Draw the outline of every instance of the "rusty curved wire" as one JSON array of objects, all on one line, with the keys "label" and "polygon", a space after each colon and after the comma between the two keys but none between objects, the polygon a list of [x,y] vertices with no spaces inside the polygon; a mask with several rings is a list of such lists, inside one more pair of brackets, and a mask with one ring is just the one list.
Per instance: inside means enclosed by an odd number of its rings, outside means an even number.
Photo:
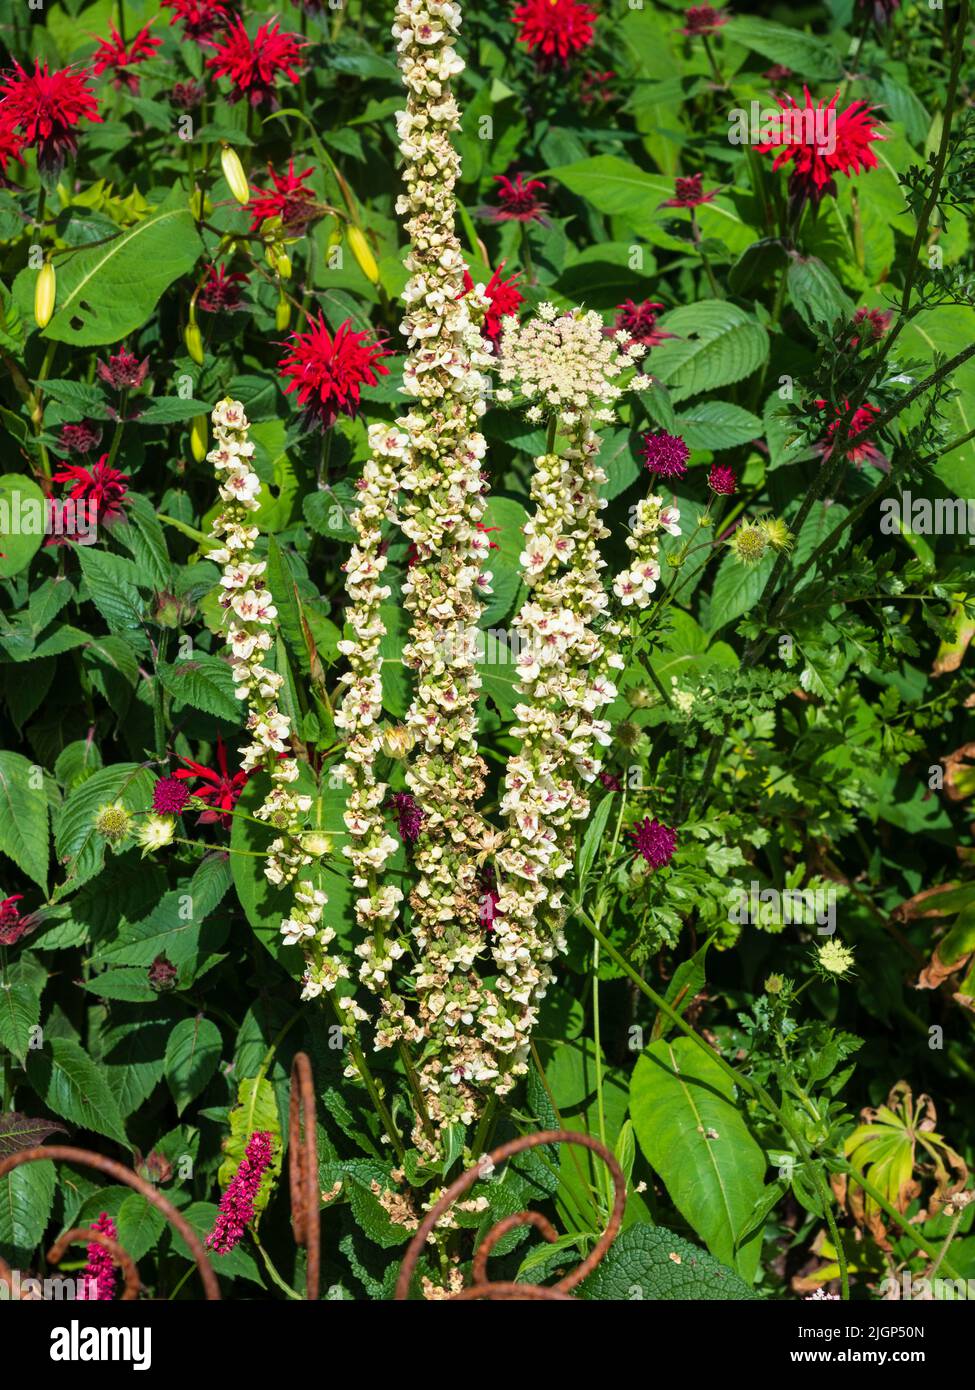
[{"label": "rusty curved wire", "polygon": [[[313,1071],[307,1053],[297,1052],[292,1062],[289,1109],[289,1179],[292,1229],[295,1241],[307,1249],[306,1276],[306,1300],[316,1301],[319,1295],[320,1279],[320,1206],[316,1106]],[[305,1134],[302,1138],[302,1119]]]},{"label": "rusty curved wire", "polygon": [[[573,1301],[569,1292],[580,1284],[601,1262],[620,1230],[626,1199],[626,1181],[617,1160],[603,1144],[587,1135],[567,1130],[551,1130],[523,1136],[502,1145],[485,1156],[492,1166],[529,1149],[543,1145],[563,1143],[578,1144],[597,1154],[609,1169],[614,1185],[614,1202],[606,1228],[587,1257],[567,1275],[551,1286],[547,1286],[488,1280],[487,1259],[498,1242],[511,1230],[523,1225],[533,1225],[550,1243],[558,1239],[556,1232],[544,1216],[528,1211],[505,1217],[487,1233],[475,1254],[472,1269],[474,1284],[450,1296],[452,1301],[488,1300],[492,1301],[521,1300]],[[427,1239],[442,1215],[482,1176],[485,1162],[484,1158],[453,1181],[426,1215],[411,1240],[401,1265],[394,1296],[397,1301],[407,1300],[413,1273]]]},{"label": "rusty curved wire", "polygon": [[48,1252],[48,1262],[53,1265],[59,1264],[70,1244],[97,1244],[105,1249],[111,1257],[114,1264],[122,1270],[125,1282],[120,1301],[131,1301],[137,1298],[142,1285],[136,1264],[125,1248],[119,1244],[116,1240],[95,1228],[75,1227],[61,1235]]},{"label": "rusty curved wire", "polygon": [[196,1262],[207,1299],[215,1302],[221,1299],[219,1284],[208,1255],[196,1233],[176,1208],[151,1184],[125,1165],[93,1151],[64,1145],[49,1145],[20,1151],[0,1161],[0,1178],[23,1164],[42,1161],[70,1162],[93,1168],[136,1190],[169,1221],[183,1239]]}]

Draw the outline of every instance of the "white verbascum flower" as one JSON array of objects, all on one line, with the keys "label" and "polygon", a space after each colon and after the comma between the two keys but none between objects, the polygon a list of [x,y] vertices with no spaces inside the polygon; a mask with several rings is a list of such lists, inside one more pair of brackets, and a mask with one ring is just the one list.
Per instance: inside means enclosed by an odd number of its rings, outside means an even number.
[{"label": "white verbascum flower", "polygon": [[631,529],[625,544],[635,554],[632,564],[617,576],[613,584],[614,592],[624,607],[645,608],[649,603],[660,576],[658,533],[663,529],[672,535],[680,535],[679,510],[674,506],[664,506],[662,497],[651,495],[636,504]]}]

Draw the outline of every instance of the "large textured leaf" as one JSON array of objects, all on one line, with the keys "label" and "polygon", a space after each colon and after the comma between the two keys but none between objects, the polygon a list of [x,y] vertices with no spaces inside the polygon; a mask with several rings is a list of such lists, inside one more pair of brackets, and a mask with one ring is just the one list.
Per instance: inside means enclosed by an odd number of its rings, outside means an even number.
[{"label": "large textured leaf", "polygon": [[807,78],[831,79],[840,75],[841,59],[836,50],[822,39],[804,33],[799,29],[787,27],[767,21],[756,16],[747,15],[732,17],[722,31],[726,37],[756,52],[773,62],[781,64],[803,74]]},{"label": "large textured leaf", "polygon": [[273,1086],[266,1078],[246,1078],[240,1081],[237,1103],[230,1113],[230,1132],[223,1142],[224,1159],[217,1174],[221,1187],[226,1188],[232,1180],[245,1156],[249,1140],[255,1133],[266,1132],[272,1136],[272,1161],[262,1178],[259,1191],[254,1201],[254,1213],[259,1216],[267,1204],[274,1184],[281,1170],[282,1156],[282,1134],[276,1096]]},{"label": "large textured leaf", "polygon": [[511,498],[496,495],[488,502],[483,525],[496,529],[489,538],[498,548],[490,552],[486,565],[492,575],[492,595],[488,600],[481,618],[481,627],[486,629],[506,616],[511,609],[520,581],[519,557],[524,547],[523,527],[528,517],[523,504]]},{"label": "large textured leaf", "polygon": [[221,1033],[213,1022],[201,1016],[195,1016],[181,1021],[172,1032],[167,1043],[165,1059],[165,1076],[180,1115],[188,1104],[203,1091],[218,1065],[222,1049]]},{"label": "large textured leaf", "polygon": [[21,1150],[41,1145],[54,1134],[67,1132],[64,1126],[49,1120],[35,1119],[16,1112],[0,1113],[0,1159],[4,1159]]},{"label": "large textured leaf", "polygon": [[623,1231],[604,1260],[579,1288],[577,1296],[584,1299],[615,1301],[650,1300],[679,1300],[708,1301],[751,1300],[757,1297],[737,1274],[703,1250],[663,1227],[636,1224]]},{"label": "large textured leaf", "polygon": [[16,752],[0,750],[0,851],[7,856],[46,893],[49,857],[48,800],[44,783],[36,774],[35,766],[27,758]]},{"label": "large textured leaf", "polygon": [[139,921],[123,923],[112,939],[106,942],[95,955],[95,963],[119,966],[148,966],[163,951],[174,965],[180,966],[195,959],[199,949],[201,930],[230,887],[231,874],[227,856],[218,851],[202,861],[189,881],[163,896],[150,914]]},{"label": "large textured leaf", "polygon": [[81,569],[86,581],[91,599],[105,620],[111,632],[116,633],[139,627],[142,620],[144,605],[138,590],[139,570],[133,561],[103,550],[86,546],[77,546],[77,551]]},{"label": "large textured leaf", "polygon": [[25,1057],[30,1043],[32,1030],[38,1024],[40,1009],[39,996],[25,984],[0,984],[0,1049],[7,1049],[22,1061]]},{"label": "large textured leaf", "polygon": [[16,1268],[29,1268],[32,1264],[31,1256],[42,1239],[52,1211],[56,1178],[54,1163],[38,1162],[25,1164],[0,1178],[0,1254]]},{"label": "large textured leaf", "polygon": [[26,1067],[28,1080],[48,1108],[71,1123],[105,1136],[127,1147],[124,1124],[115,1099],[100,1070],[80,1045],[69,1038],[54,1037],[46,1040],[43,1050],[29,1052]]},{"label": "large textured leaf", "polygon": [[755,372],[767,358],[769,349],[768,336],[764,328],[741,308],[723,301],[706,300],[698,303],[681,307],[662,317],[661,324],[674,336],[654,350],[653,371],[670,389],[673,400],[678,401],[703,391],[740,381]]},{"label": "large textured leaf", "polygon": [[241,721],[241,703],[236,699],[233,674],[227,662],[218,657],[200,654],[159,668],[158,674],[166,690],[179,705],[188,705],[234,725]]},{"label": "large textured leaf", "polygon": [[718,400],[708,400],[695,403],[677,417],[676,430],[692,450],[707,450],[716,451],[735,447],[762,437],[764,428],[761,420],[749,411],[731,403]]},{"label": "large textured leaf", "polygon": [[24,474],[13,473],[0,476],[0,578],[8,578],[25,569],[44,541],[45,504],[44,495],[33,479]]},{"label": "large textured leaf", "polygon": [[630,1107],[634,1128],[645,1157],[663,1181],[674,1204],[718,1260],[734,1267],[745,1280],[754,1276],[760,1252],[760,1239],[754,1238],[736,1252],[735,1243],[764,1188],[765,1157],[737,1109],[731,1081],[717,1063],[689,1038],[652,1042],[639,1057],[631,1079]]},{"label": "large textured leaf", "polygon": [[751,610],[758,601],[774,563],[774,556],[768,555],[755,567],[746,567],[729,552],[721,562],[715,578],[707,607],[706,629],[713,633]]},{"label": "large textured leaf", "polygon": [[46,337],[83,347],[115,343],[147,322],[165,288],[192,269],[203,249],[191,211],[185,205],[160,211],[132,226],[111,241],[82,250],[61,261],[58,268],[58,290],[54,316],[44,333]]}]

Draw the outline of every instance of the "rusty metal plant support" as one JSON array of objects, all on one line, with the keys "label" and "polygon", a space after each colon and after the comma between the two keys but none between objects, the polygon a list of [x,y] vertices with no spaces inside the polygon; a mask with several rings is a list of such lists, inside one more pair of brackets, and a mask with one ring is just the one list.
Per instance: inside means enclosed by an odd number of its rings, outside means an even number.
[{"label": "rusty metal plant support", "polygon": [[125,1282],[124,1290],[121,1296],[121,1301],[132,1301],[138,1297],[141,1283],[137,1267],[129,1253],[115,1240],[95,1228],[75,1227],[64,1234],[52,1245],[47,1257],[49,1263],[55,1265],[59,1263],[69,1246],[73,1244],[98,1244],[108,1252],[116,1266],[122,1270]]},{"label": "rusty metal plant support", "polygon": [[[309,1057],[303,1052],[297,1052],[292,1062],[289,1113],[289,1178],[292,1230],[296,1243],[306,1247],[306,1300],[318,1300],[320,1277],[320,1193],[319,1188],[316,1101],[313,1073]],[[305,1135],[302,1139],[302,1120]]]},{"label": "rusty metal plant support", "polygon": [[[523,1225],[533,1225],[550,1243],[558,1239],[557,1234],[548,1219],[535,1212],[527,1211],[503,1218],[487,1233],[475,1254],[472,1267],[474,1284],[450,1296],[451,1301],[519,1301],[523,1300],[572,1301],[569,1290],[577,1287],[600,1263],[619,1233],[626,1199],[625,1178],[615,1157],[603,1144],[587,1135],[565,1130],[552,1130],[524,1136],[506,1143],[485,1156],[492,1166],[529,1149],[543,1145],[565,1143],[581,1145],[597,1154],[608,1167],[614,1184],[613,1207],[605,1230],[590,1253],[575,1269],[551,1286],[546,1286],[490,1280],[487,1275],[487,1259],[497,1243],[512,1230]],[[453,1182],[427,1214],[411,1240],[401,1266],[394,1296],[396,1300],[407,1300],[413,1274],[428,1237],[440,1218],[484,1173],[485,1161],[484,1157]]]},{"label": "rusty metal plant support", "polygon": [[[137,1191],[169,1221],[185,1242],[198,1267],[207,1300],[220,1300],[219,1284],[208,1255],[196,1233],[176,1208],[151,1184],[125,1165],[90,1150],[63,1145],[49,1145],[22,1150],[0,1161],[0,1178],[26,1163],[45,1161],[74,1163],[93,1168]],[[61,1258],[67,1245],[78,1240],[103,1245],[122,1268],[126,1279],[125,1299],[135,1298],[139,1285],[138,1272],[130,1256],[114,1241],[109,1240],[96,1231],[76,1228],[62,1236],[52,1249],[49,1257],[54,1264]],[[9,1283],[7,1268],[0,1268],[0,1278]]]}]

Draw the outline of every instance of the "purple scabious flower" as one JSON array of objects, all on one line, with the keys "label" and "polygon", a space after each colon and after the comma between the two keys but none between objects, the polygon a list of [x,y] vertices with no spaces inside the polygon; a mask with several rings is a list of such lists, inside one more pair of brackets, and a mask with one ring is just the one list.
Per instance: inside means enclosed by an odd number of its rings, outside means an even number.
[{"label": "purple scabious flower", "polygon": [[642,856],[653,869],[658,869],[668,864],[674,855],[677,845],[677,831],[654,819],[646,818],[628,832],[634,839],[633,849],[635,854]]},{"label": "purple scabious flower", "polygon": [[397,817],[399,834],[403,840],[409,843],[415,843],[419,837],[425,817],[423,812],[410,793],[393,793],[387,804],[393,808]]},{"label": "purple scabious flower", "polygon": [[174,777],[161,778],[156,784],[153,793],[153,810],[166,814],[180,814],[183,810],[190,797],[189,791],[181,781]]},{"label": "purple scabious flower", "polygon": [[690,450],[681,437],[662,432],[644,435],[643,446],[643,455],[644,465],[649,472],[663,478],[682,478],[686,473]]},{"label": "purple scabious flower", "polygon": [[724,465],[714,464],[708,473],[707,484],[710,490],[717,495],[730,496],[737,490],[737,478],[732,468]]},{"label": "purple scabious flower", "polygon": [[270,1132],[254,1132],[248,1141],[244,1156],[233,1179],[221,1198],[218,1215],[213,1229],[206,1238],[205,1245],[219,1254],[227,1254],[238,1245],[254,1215],[254,1205],[262,1179],[272,1160],[272,1137]]},{"label": "purple scabious flower", "polygon": [[[102,1245],[93,1242],[87,1246],[87,1262],[82,1275],[78,1299],[85,1301],[113,1301],[116,1295],[116,1274],[111,1255]],[[117,1240],[117,1228],[106,1212],[102,1212],[96,1221],[92,1223],[92,1228],[113,1240]]]}]

